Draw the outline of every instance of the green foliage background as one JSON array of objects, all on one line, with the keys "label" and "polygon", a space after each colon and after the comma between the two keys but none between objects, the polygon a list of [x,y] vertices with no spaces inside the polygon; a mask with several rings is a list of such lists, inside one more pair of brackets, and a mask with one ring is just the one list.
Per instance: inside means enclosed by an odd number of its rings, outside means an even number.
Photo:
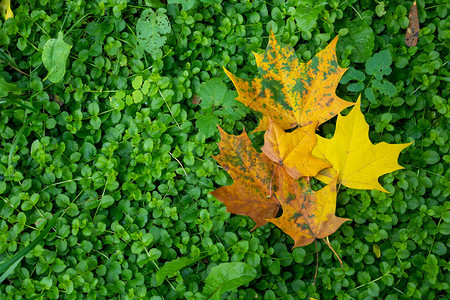
[{"label": "green foliage background", "polygon": [[[48,235],[6,273],[0,286],[0,299],[97,299],[205,299],[202,293],[208,274],[224,263],[243,262],[252,282],[229,283],[231,288],[221,299],[309,299],[443,299],[450,292],[449,257],[450,212],[449,127],[450,123],[448,49],[450,38],[449,2],[442,0],[417,0],[421,29],[417,47],[408,48],[403,42],[412,1],[333,0],[329,1],[169,0],[167,5],[157,0],[133,1],[120,0],[76,1],[19,0],[12,3],[15,18],[0,23],[0,266],[36,239],[56,213],[61,212]],[[224,206],[208,193],[220,186],[231,184],[231,180],[210,156],[218,154],[216,122],[229,133],[239,134],[244,127],[249,133],[257,124],[257,115],[236,101],[232,85],[222,70],[222,65],[241,78],[253,78],[257,71],[252,51],[261,52],[266,46],[270,28],[282,42],[293,45],[300,59],[307,61],[339,34],[338,54],[342,66],[349,68],[338,89],[339,96],[353,101],[362,93],[363,111],[370,126],[370,137],[373,142],[399,143],[415,140],[401,155],[400,162],[406,168],[381,178],[388,193],[340,189],[337,215],[353,219],[330,237],[331,243],[344,262],[344,270],[325,244],[319,243],[319,265],[316,287],[312,283],[316,261],[315,245],[291,250],[293,241],[271,223],[250,232],[254,224],[248,217],[230,215]],[[46,46],[51,39],[70,51],[68,57],[61,56],[52,66],[65,69],[52,74],[43,59]],[[321,126],[322,136],[331,136],[334,131],[333,121]],[[156,271],[169,262],[163,273]],[[262,141],[261,133],[251,139]]]}]

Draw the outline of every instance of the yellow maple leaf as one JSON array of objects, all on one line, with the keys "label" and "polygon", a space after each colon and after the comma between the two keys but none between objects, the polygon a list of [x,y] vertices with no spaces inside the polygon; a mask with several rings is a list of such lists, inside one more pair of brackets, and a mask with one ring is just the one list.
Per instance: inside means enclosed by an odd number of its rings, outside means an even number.
[{"label": "yellow maple leaf", "polygon": [[379,176],[404,168],[397,163],[400,152],[413,143],[401,144],[388,144],[384,142],[374,145],[370,141],[368,134],[369,128],[360,109],[360,96],[351,112],[346,116],[339,115],[337,121],[335,134],[332,139],[326,139],[318,136],[318,141],[312,153],[316,157],[327,160],[333,167],[320,171],[316,178],[326,183],[332,182],[333,178],[338,177],[338,182],[342,183],[346,187],[358,189],[377,189],[381,191],[387,192],[378,181]]},{"label": "yellow maple leaf", "polygon": [[3,16],[5,19],[6,20],[14,17],[14,15],[11,9],[10,4],[10,0],[2,0],[0,3],[0,11]]},{"label": "yellow maple leaf", "polygon": [[266,220],[276,225],[292,238],[295,243],[293,248],[307,245],[319,238],[324,238],[334,233],[344,222],[349,221],[349,219],[337,217],[335,216],[337,191],[336,190],[336,179],[317,192],[313,191],[307,183],[305,179],[300,180],[300,184],[293,179],[281,168],[278,178],[278,188],[275,194],[283,209],[283,214],[278,219],[268,219]]},{"label": "yellow maple leaf", "polygon": [[346,70],[339,67],[336,57],[335,49],[338,38],[336,37],[330,44],[307,63],[300,63],[292,47],[278,44],[272,31],[266,51],[262,55],[254,53],[259,73],[258,77],[251,81],[240,79],[236,77],[227,70],[225,72],[233,82],[238,92],[237,100],[255,110],[263,113],[263,118],[256,131],[266,130],[269,124],[268,118],[272,119],[284,129],[305,126],[315,122],[321,124],[333,117],[345,108],[354,104],[346,101],[336,96],[335,91],[341,77]]},{"label": "yellow maple leaf", "polygon": [[270,119],[269,127],[265,134],[265,140],[264,145],[261,149],[266,156],[284,168],[290,176],[297,180],[301,177],[307,176],[311,177],[316,175],[321,170],[332,166],[331,165],[319,159],[312,156],[311,151],[317,142],[317,138],[315,134],[317,123],[313,123],[304,127],[299,128],[287,134],[281,127]]}]

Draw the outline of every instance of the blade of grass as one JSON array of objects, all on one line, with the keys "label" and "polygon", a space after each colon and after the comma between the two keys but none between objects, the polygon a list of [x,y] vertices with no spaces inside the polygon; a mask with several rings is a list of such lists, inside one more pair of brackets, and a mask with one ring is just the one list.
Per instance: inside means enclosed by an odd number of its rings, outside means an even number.
[{"label": "blade of grass", "polygon": [[61,215],[62,211],[55,214],[45,228],[37,238],[31,243],[26,247],[17,253],[12,257],[2,264],[0,266],[0,274],[3,274],[0,278],[0,285],[3,281],[9,274],[14,268],[10,269],[11,266],[15,265],[14,267],[22,260],[24,256],[28,254],[32,250],[33,250],[36,245],[44,239],[51,229],[55,224],[60,215]]},{"label": "blade of grass", "polygon": [[23,258],[23,257],[18,260],[6,270],[7,271],[3,273],[1,277],[0,275],[0,284],[13,272],[16,267],[21,261]]}]

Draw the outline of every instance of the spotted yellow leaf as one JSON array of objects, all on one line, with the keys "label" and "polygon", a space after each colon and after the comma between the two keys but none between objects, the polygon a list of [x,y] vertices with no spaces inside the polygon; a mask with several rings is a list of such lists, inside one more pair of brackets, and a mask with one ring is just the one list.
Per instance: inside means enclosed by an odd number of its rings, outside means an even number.
[{"label": "spotted yellow leaf", "polygon": [[360,97],[350,113],[346,116],[339,115],[337,121],[335,134],[332,139],[328,139],[318,136],[318,141],[312,152],[313,155],[321,159],[328,161],[333,167],[320,171],[316,178],[326,183],[330,183],[334,178],[338,177],[338,182],[349,188],[360,189],[377,189],[381,191],[387,192],[377,180],[382,175],[404,168],[397,163],[400,152],[411,144],[388,144],[384,142],[373,145],[369,139],[369,126],[366,122],[360,108]]}]

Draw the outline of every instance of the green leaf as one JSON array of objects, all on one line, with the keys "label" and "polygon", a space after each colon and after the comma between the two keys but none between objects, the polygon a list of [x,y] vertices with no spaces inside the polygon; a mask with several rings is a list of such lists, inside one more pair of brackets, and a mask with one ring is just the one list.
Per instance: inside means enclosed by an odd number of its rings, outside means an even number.
[{"label": "green leaf", "polygon": [[180,270],[187,266],[192,264],[202,258],[202,257],[193,258],[187,257],[181,257],[174,260],[168,262],[160,269],[156,272],[156,281],[158,286],[162,284],[162,283],[166,277],[173,277]]},{"label": "green leaf", "polygon": [[368,286],[368,294],[373,297],[378,297],[379,295],[380,289],[376,282],[370,282]]},{"label": "green leaf", "polygon": [[109,195],[104,195],[101,199],[100,204],[102,208],[106,208],[114,204],[115,201],[113,197]]},{"label": "green leaf", "polygon": [[182,10],[185,11],[186,11],[192,8],[197,1],[195,0],[168,0],[167,4],[182,4]]},{"label": "green leaf", "polygon": [[433,246],[432,249],[433,253],[434,253],[440,256],[444,256],[447,252],[447,248],[444,243],[440,242],[436,242]]},{"label": "green leaf", "polygon": [[372,89],[373,88],[366,88],[364,91],[365,98],[366,97],[369,101],[371,103],[377,104],[375,103],[377,103],[375,97],[374,93]]},{"label": "green leaf", "polygon": [[149,250],[148,255],[150,261],[158,260],[156,259],[160,258],[161,254],[162,254],[160,250],[155,248],[153,248]]},{"label": "green leaf", "polygon": [[316,25],[316,22],[320,13],[323,11],[327,2],[323,1],[309,0],[301,1],[299,5],[297,6],[295,15],[294,16],[297,22],[298,28],[303,31],[308,32]]},{"label": "green leaf", "polygon": [[187,209],[183,209],[180,213],[180,218],[183,222],[190,223],[195,221],[198,215],[198,211],[194,209],[189,209],[189,208]]},{"label": "green leaf", "polygon": [[200,104],[201,108],[205,109],[217,107],[217,106],[222,104],[227,91],[227,87],[221,79],[217,78],[213,78],[201,84],[200,89],[198,95],[202,100]]},{"label": "green leaf", "polygon": [[294,248],[292,252],[292,255],[295,261],[295,262],[300,264],[303,263],[304,259],[306,255],[306,251],[302,248],[299,247],[295,248]]},{"label": "green leaf", "polygon": [[7,96],[9,92],[13,92],[17,90],[17,85],[13,83],[7,83],[3,77],[0,77],[0,98],[5,97]]},{"label": "green leaf", "polygon": [[372,87],[378,90],[379,92],[384,94],[390,97],[393,97],[396,93],[397,95],[397,90],[395,86],[395,85],[388,81],[384,80],[382,82],[378,80],[373,80],[372,83]]},{"label": "green leaf", "polygon": [[[3,274],[0,278],[0,284],[4,281],[11,271],[9,267],[14,268],[23,258],[27,254],[36,247],[36,245],[44,239],[56,222],[63,211],[62,210],[55,214],[47,225],[37,238],[26,247],[17,253],[12,257],[2,264],[0,266],[0,274]],[[5,276],[6,272],[8,275]]]},{"label": "green leaf", "polygon": [[213,5],[217,5],[221,4],[223,0],[201,0],[201,2]]},{"label": "green leaf", "polygon": [[94,145],[88,142],[84,142],[86,143],[83,143],[80,149],[83,156],[83,160],[84,162],[88,162],[95,158],[96,153],[97,155],[97,150]]},{"label": "green leaf", "polygon": [[199,130],[206,138],[210,137],[216,132],[217,128],[217,124],[219,123],[219,119],[216,115],[212,113],[207,113],[209,114],[203,115],[196,121],[196,125]]},{"label": "green leaf", "polygon": [[424,151],[422,157],[425,162],[430,165],[436,164],[440,159],[440,155],[436,151],[430,150],[426,150],[428,151]]},{"label": "green leaf", "polygon": [[220,300],[222,293],[229,291],[247,283],[251,281],[255,278],[257,273],[255,268],[245,263],[239,262],[233,262],[231,263],[223,263],[211,269],[211,271],[205,281],[205,286],[203,290],[203,295],[213,300]]},{"label": "green leaf", "polygon": [[65,65],[71,49],[73,47],[63,41],[63,33],[59,31],[57,39],[51,39],[46,42],[42,54],[42,61],[44,65],[48,72],[47,78],[54,83],[58,83],[63,79],[66,69]]},{"label": "green leaf", "polygon": [[137,76],[136,76],[132,82],[132,85],[134,89],[138,89],[141,88],[143,81],[143,77],[139,75]]},{"label": "green leaf", "polygon": [[391,74],[392,70],[390,66],[392,63],[392,58],[390,53],[389,50],[384,50],[378,53],[377,53],[372,57],[368,59],[365,65],[366,70],[366,74],[375,76],[376,79],[381,80],[384,75],[388,75]]},{"label": "green leaf", "polygon": [[171,28],[169,20],[166,14],[165,15],[166,9],[160,8],[155,12],[151,9],[147,9],[142,12],[141,16],[138,21],[136,27],[136,32],[139,43],[148,54],[156,55],[159,51],[159,49],[163,47],[166,42],[166,38],[165,35],[171,32]]},{"label": "green leaf", "polygon": [[358,83],[353,83],[348,86],[347,89],[350,92],[359,92],[363,90],[364,88],[364,84],[361,82],[356,82]]},{"label": "green leaf", "polygon": [[356,68],[350,67],[345,73],[341,79],[340,82],[342,84],[347,84],[349,81],[354,80],[359,81],[361,82],[365,80],[365,74],[361,71],[354,69]]},{"label": "green leaf", "polygon": [[366,22],[362,20],[358,20],[351,23],[348,27],[348,34],[339,38],[337,45],[338,51],[343,52],[348,46],[352,46],[352,51],[348,58],[353,62],[358,63],[362,63],[366,62],[371,55],[374,48],[374,34],[372,29]]},{"label": "green leaf", "polygon": [[382,279],[383,283],[389,286],[392,286],[394,283],[394,279],[393,275],[389,274],[386,274]]}]

